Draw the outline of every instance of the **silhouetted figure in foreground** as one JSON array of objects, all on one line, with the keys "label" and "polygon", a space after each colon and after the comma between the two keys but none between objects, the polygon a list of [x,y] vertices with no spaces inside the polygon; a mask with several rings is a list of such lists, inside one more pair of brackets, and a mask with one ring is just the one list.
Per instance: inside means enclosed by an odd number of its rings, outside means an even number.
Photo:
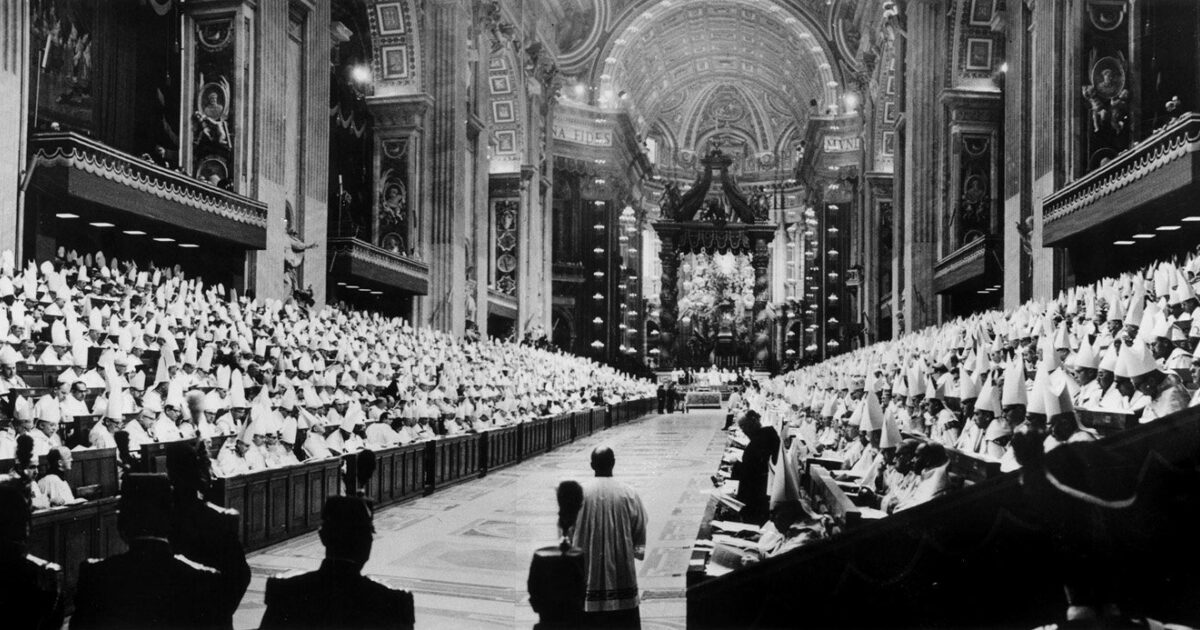
[{"label": "silhouetted figure in foreground", "polygon": [[374,532],[371,503],[360,497],[333,496],[328,498],[322,512],[322,523],[319,535],[327,555],[317,570],[290,577],[276,577],[268,580],[265,595],[266,611],[259,629],[264,630],[279,628],[375,628],[410,629],[414,626],[414,605],[411,593],[390,588],[362,575],[362,569],[370,556]]},{"label": "silhouetted figure in foreground", "polygon": [[155,629],[166,628],[229,628],[232,620],[227,607],[214,604],[223,601],[223,578],[218,571],[175,555],[168,539],[171,530],[172,490],[166,475],[155,474],[130,474],[125,478],[118,507],[118,530],[130,551],[102,560],[88,560],[81,565],[71,628]]},{"label": "silhouetted figure in foreground", "polygon": [[562,539],[559,544],[538,549],[535,553],[531,565],[527,584],[532,608],[540,615],[540,622],[534,626],[536,630],[545,630],[555,628],[579,628],[582,624],[586,585],[586,558],[582,551],[570,543],[577,517],[583,503],[583,490],[579,483],[574,481],[564,481],[558,485],[557,496],[559,508],[558,526]]},{"label": "silhouetted figure in foreground", "polygon": [[170,539],[174,551],[194,562],[216,569],[222,574],[225,596],[223,600],[230,618],[238,607],[250,581],[250,570],[239,536],[239,513],[235,510],[218,507],[203,500],[211,483],[211,466],[207,451],[202,442],[176,442],[167,447],[166,464],[173,491],[173,506]]},{"label": "silhouetted figure in foreground", "polygon": [[16,629],[59,629],[62,624],[62,608],[60,600],[61,569],[56,565],[27,554],[27,540],[29,533],[31,509],[22,486],[12,481],[0,482],[0,609],[4,627]]}]

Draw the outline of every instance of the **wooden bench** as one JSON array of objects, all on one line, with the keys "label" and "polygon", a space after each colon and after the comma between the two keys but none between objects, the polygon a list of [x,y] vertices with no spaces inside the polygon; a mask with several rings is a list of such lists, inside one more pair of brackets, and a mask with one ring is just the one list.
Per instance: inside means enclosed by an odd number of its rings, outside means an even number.
[{"label": "wooden bench", "polygon": [[[119,481],[116,449],[92,449],[86,450],[72,451],[72,467],[67,476],[67,481],[77,496],[94,499],[116,496],[119,489]],[[0,460],[0,474],[9,473],[15,465],[15,461],[11,459]],[[48,456],[41,456],[38,463],[38,474],[44,474],[48,468]]]}]

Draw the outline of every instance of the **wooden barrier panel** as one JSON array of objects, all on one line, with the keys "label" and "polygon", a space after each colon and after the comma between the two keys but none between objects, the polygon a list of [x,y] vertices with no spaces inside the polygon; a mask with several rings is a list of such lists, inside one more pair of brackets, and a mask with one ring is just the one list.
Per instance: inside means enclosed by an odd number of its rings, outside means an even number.
[{"label": "wooden barrier panel", "polygon": [[550,417],[539,417],[518,425],[521,443],[520,449],[523,458],[528,458],[535,455],[543,453],[548,449],[548,439],[549,433],[548,429]]},{"label": "wooden barrier panel", "polygon": [[[95,449],[95,450],[72,451],[72,467],[68,475],[68,481],[77,496],[88,498],[112,497],[117,495],[119,488],[119,481],[117,465],[117,449]],[[45,463],[43,458],[43,468]]]},{"label": "wooden barrier panel", "polygon": [[480,448],[482,437],[478,434],[463,435],[436,439],[432,444],[432,484],[434,488],[454,483],[478,475],[480,468]]},{"label": "wooden barrier panel", "polygon": [[63,595],[69,606],[73,600],[80,564],[88,558],[103,558],[124,552],[126,548],[117,531],[117,498],[112,497],[76,505],[37,512],[33,515],[29,543],[29,552],[45,560],[59,564],[63,570]]},{"label": "wooden barrier panel", "polygon": [[573,419],[573,414],[562,414],[551,418],[549,426],[550,439],[549,440],[549,448],[553,448],[572,441]]},{"label": "wooden barrier panel", "polygon": [[247,550],[258,549],[316,529],[320,523],[320,514],[326,497],[342,493],[340,473],[342,461],[336,457],[281,468],[258,471],[245,475],[215,480],[208,500],[220,505],[237,510],[242,514],[242,539]]},{"label": "wooden barrier panel", "polygon": [[377,507],[394,503],[422,495],[425,491],[425,476],[427,444],[422,442],[390,448],[376,453],[377,465],[375,477],[368,487],[369,495],[375,500]]},{"label": "wooden barrier panel", "polygon": [[483,453],[486,473],[513,464],[521,460],[521,442],[520,425],[506,427],[488,430],[483,434],[484,440]]},{"label": "wooden barrier panel", "polygon": [[572,439],[576,440],[590,435],[591,431],[591,410],[583,410],[581,411],[575,411],[570,413],[572,425]]}]

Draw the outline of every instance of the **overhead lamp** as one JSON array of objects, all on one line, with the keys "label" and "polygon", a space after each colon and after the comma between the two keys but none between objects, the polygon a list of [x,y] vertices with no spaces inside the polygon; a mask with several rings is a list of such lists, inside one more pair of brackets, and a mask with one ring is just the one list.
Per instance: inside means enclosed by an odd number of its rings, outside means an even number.
[{"label": "overhead lamp", "polygon": [[[595,179],[594,180],[594,184],[599,185],[605,185],[607,181],[603,178],[597,178]],[[597,122],[603,122],[603,119],[597,119]]]},{"label": "overhead lamp", "polygon": [[604,344],[598,340],[596,340],[592,342],[591,346],[597,350],[603,349],[604,345]]},{"label": "overhead lamp", "polygon": [[1145,240],[1154,238],[1156,235],[1152,233],[1139,233],[1131,235],[1133,239],[1141,239]]},{"label": "overhead lamp", "polygon": [[592,296],[594,300],[603,300],[604,298],[603,293],[602,295],[599,291]]},{"label": "overhead lamp", "polygon": [[62,219],[75,219],[79,218],[79,215],[74,213],[68,212],[59,212],[61,213],[56,213],[55,217]]},{"label": "overhead lamp", "polygon": [[601,278],[605,275],[604,271],[598,270],[592,273],[597,278]]},{"label": "overhead lamp", "polygon": [[346,283],[345,288],[350,289],[358,289],[358,285],[353,285],[347,284]]},{"label": "overhead lamp", "polygon": [[619,329],[624,330],[628,328],[628,326],[624,323],[623,322],[618,325],[618,327]]},{"label": "overhead lamp", "polygon": [[605,227],[602,223],[598,223],[593,225],[593,228],[599,231],[605,229]]},{"label": "overhead lamp", "polygon": [[628,277],[630,281],[636,281],[638,280],[638,276],[636,274],[632,274]]},{"label": "overhead lamp", "polygon": [[101,221],[95,222],[89,222],[90,226],[98,228],[107,228],[114,227],[113,223]]},{"label": "overhead lamp", "polygon": [[606,164],[607,160],[602,158],[594,159],[594,163],[601,165]]},{"label": "overhead lamp", "polygon": [[596,206],[604,206],[606,202],[602,200],[594,200],[593,203]]},{"label": "overhead lamp", "polygon": [[175,242],[175,239],[168,237],[155,237],[152,239],[156,242],[167,243]]},{"label": "overhead lamp", "polygon": [[1194,215],[1192,216],[1188,216],[1183,218],[1182,221],[1185,222],[1200,222],[1200,216]]},{"label": "overhead lamp", "polygon": [[603,254],[605,250],[604,249],[603,247],[597,247],[593,249],[593,252],[597,254]]},{"label": "overhead lamp", "polygon": [[634,247],[629,247],[627,251],[631,254],[636,254],[638,253],[638,249]]},{"label": "overhead lamp", "polygon": [[379,296],[382,295],[382,291],[381,291],[375,290],[377,291],[371,291],[370,294],[375,296]]},{"label": "overhead lamp", "polygon": [[194,249],[200,247],[196,244],[190,243],[180,243],[179,242],[178,247],[188,249]]},{"label": "overhead lamp", "polygon": [[351,78],[357,85],[364,86],[370,84],[372,79],[371,69],[365,64],[357,64],[352,67],[350,73]]},{"label": "overhead lamp", "polygon": [[124,230],[122,233],[126,235],[135,236],[141,236],[146,235],[146,232],[139,230]]},{"label": "overhead lamp", "polygon": [[1117,240],[1112,243],[1118,246],[1130,246],[1135,244],[1135,241],[1129,240]]},{"label": "overhead lamp", "polygon": [[591,321],[595,324],[599,325],[603,324],[603,319],[599,316],[597,316]]},{"label": "overhead lamp", "polygon": [[1181,226],[1177,224],[1167,224],[1169,225],[1164,225],[1156,227],[1156,231],[1160,231],[1164,232],[1175,231],[1181,229]]},{"label": "overhead lamp", "polygon": [[660,354],[660,349],[656,348],[654,348],[649,351],[649,354],[656,355]]}]

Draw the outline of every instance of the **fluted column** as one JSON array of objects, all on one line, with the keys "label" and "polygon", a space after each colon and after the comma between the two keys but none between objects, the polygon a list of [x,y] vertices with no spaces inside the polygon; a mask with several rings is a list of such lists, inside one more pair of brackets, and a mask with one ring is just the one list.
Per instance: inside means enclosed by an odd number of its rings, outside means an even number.
[{"label": "fluted column", "polygon": [[11,250],[17,253],[20,228],[19,212],[22,206],[19,185],[25,169],[25,137],[27,114],[29,65],[30,53],[28,13],[30,3],[25,0],[0,0],[0,109],[9,115],[10,122],[5,133],[0,133],[0,251]]},{"label": "fluted column", "polygon": [[944,59],[942,55],[945,14],[944,2],[937,1],[907,4],[908,41],[905,80],[907,127],[907,140],[904,150],[905,171],[904,188],[904,223],[902,227],[905,236],[904,297],[904,319],[908,332],[937,322],[939,314],[939,300],[933,289],[933,269],[937,259],[937,220],[942,208],[939,183],[941,146],[939,93],[943,84]]},{"label": "fluted column", "polygon": [[430,282],[426,323],[436,329],[461,336],[464,328],[464,298],[466,257],[464,252],[465,220],[460,214],[466,207],[464,178],[474,176],[466,171],[467,137],[466,87],[462,75],[466,70],[466,41],[469,13],[464,0],[431,0],[428,4],[431,72],[429,82],[434,100],[431,117],[429,151],[431,160],[430,251]]}]

